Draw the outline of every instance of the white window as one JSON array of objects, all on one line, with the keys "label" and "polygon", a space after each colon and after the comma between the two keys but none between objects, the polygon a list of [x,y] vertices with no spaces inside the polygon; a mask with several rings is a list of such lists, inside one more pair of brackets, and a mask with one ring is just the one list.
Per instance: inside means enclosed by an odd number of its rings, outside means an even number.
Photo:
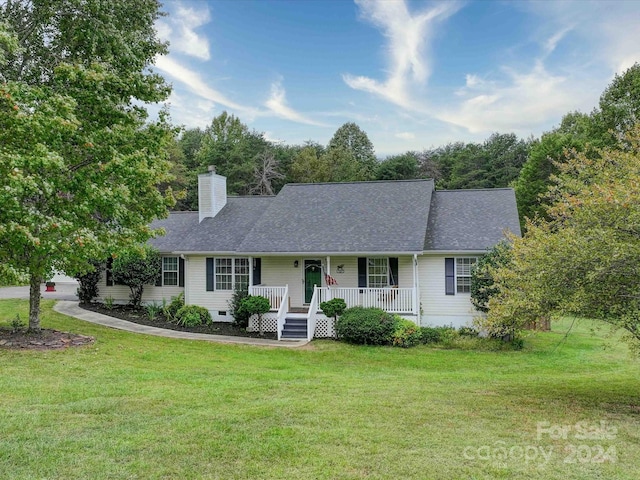
[{"label": "white window", "polygon": [[389,265],[388,258],[367,258],[367,270],[368,288],[385,288],[389,286]]},{"label": "white window", "polygon": [[232,267],[233,259],[229,258],[215,258],[215,279],[216,289],[221,290],[231,290],[233,286],[233,271]]},{"label": "white window", "polygon": [[178,286],[178,272],[179,266],[178,257],[163,257],[163,262],[162,266],[163,272],[163,286]]},{"label": "white window", "polygon": [[249,263],[248,258],[215,258],[215,288],[218,290],[232,290],[237,287],[240,288],[247,288],[249,284]]},{"label": "white window", "polygon": [[249,262],[248,258],[235,258],[234,279],[234,288],[239,288],[244,289],[248,288],[249,284]]},{"label": "white window", "polygon": [[472,266],[476,263],[477,259],[476,257],[466,257],[462,258],[456,258],[456,293],[470,293],[471,281],[471,272]]}]

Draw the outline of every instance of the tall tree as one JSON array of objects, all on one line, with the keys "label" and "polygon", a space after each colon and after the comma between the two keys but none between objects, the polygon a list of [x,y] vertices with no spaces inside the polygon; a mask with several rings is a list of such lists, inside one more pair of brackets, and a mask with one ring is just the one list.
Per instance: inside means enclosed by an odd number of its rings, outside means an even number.
[{"label": "tall tree", "polygon": [[612,145],[625,138],[625,133],[640,121],[640,64],[636,63],[621,75],[616,74],[615,78],[600,97],[599,105],[600,109],[599,116],[601,120],[600,130],[604,133],[611,133],[612,137],[606,145]]},{"label": "tall tree", "polygon": [[352,122],[347,122],[337,129],[330,141],[328,145],[328,150],[342,150],[350,153],[355,161],[359,165],[362,177],[361,180],[369,180],[374,178],[377,165],[377,160],[374,152],[374,148],[366,133],[356,124]]},{"label": "tall tree", "polygon": [[314,183],[327,182],[331,180],[331,166],[328,162],[328,158],[322,153],[319,154],[318,149],[313,146],[306,146],[295,156],[291,165],[289,174],[291,181],[298,183]]},{"label": "tall tree", "polygon": [[513,240],[512,259],[507,268],[499,269],[493,277],[500,292],[490,299],[487,327],[498,331],[503,327],[514,328],[548,314],[570,314],[598,319],[626,332],[635,347],[640,346],[640,125],[634,128],[617,148],[600,150],[598,157],[590,158],[584,152],[572,155],[559,165],[557,184],[550,190],[551,206],[548,211],[549,219],[529,222],[525,236]]},{"label": "tall tree", "polygon": [[148,122],[144,103],[165,101],[170,90],[162,78],[149,70],[156,55],[166,53],[166,46],[157,39],[154,24],[160,14],[158,1],[43,0],[37,1],[0,1],[0,17],[6,21],[6,33],[17,41],[19,49],[6,50],[7,42],[2,42],[4,64],[0,66],[4,79],[0,89],[0,260],[30,276],[29,330],[39,331],[40,284],[57,268],[73,275],[90,269],[90,260],[101,257],[132,242],[145,242],[153,233],[147,225],[155,218],[164,216],[173,199],[171,189],[161,194],[157,186],[170,180],[166,149],[174,135],[162,112],[157,122]]},{"label": "tall tree", "polygon": [[408,152],[404,154],[392,156],[387,158],[379,164],[376,170],[376,180],[400,180],[420,178],[418,160],[415,152]]},{"label": "tall tree", "polygon": [[265,151],[257,155],[256,159],[257,163],[254,169],[254,182],[250,193],[262,195],[274,195],[275,193],[273,182],[284,177],[284,175],[278,171],[278,163],[272,151]]},{"label": "tall tree", "polygon": [[257,156],[263,152],[271,146],[262,133],[252,131],[235,116],[229,115],[226,111],[213,119],[211,125],[206,128],[198,151],[196,155],[199,173],[206,172],[208,165],[214,165],[218,173],[227,177],[227,185],[230,193],[244,195],[250,193],[255,169]]},{"label": "tall tree", "polygon": [[589,158],[597,158],[601,148],[618,146],[625,141],[625,132],[640,120],[640,65],[636,64],[621,75],[617,75],[600,97],[599,108],[588,114],[573,111],[564,116],[560,125],[550,132],[543,135],[539,142],[534,145],[515,185],[521,224],[525,226],[525,219],[538,215],[544,215],[550,201],[542,196],[552,184],[552,176],[558,173],[557,163],[564,161],[567,152],[574,150],[585,153]]}]

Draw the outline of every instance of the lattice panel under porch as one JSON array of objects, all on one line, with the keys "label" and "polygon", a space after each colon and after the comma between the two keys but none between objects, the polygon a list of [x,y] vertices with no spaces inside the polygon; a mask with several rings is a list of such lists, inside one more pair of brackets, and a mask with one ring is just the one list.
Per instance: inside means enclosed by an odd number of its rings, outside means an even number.
[{"label": "lattice panel under porch", "polygon": [[335,331],[334,326],[334,322],[333,318],[330,319],[323,316],[317,316],[316,327],[314,338],[333,338]]},{"label": "lattice panel under porch", "polygon": [[[264,332],[276,332],[277,328],[277,312],[269,312],[265,314],[264,313],[262,323]],[[258,317],[255,315],[249,319],[249,324],[247,330],[253,332],[259,331]]]}]

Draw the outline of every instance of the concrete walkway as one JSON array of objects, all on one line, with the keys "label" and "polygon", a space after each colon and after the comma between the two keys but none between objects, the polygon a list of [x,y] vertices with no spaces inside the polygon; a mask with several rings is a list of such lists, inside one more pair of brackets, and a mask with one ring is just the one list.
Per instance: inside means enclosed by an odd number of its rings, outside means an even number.
[{"label": "concrete walkway", "polygon": [[136,333],[180,339],[199,340],[222,343],[228,343],[275,347],[283,347],[288,348],[304,346],[308,343],[306,340],[298,341],[282,341],[245,337],[228,336],[177,331],[148,326],[134,323],[101,314],[80,308],[77,301],[73,301],[63,300],[56,303],[54,307],[55,311],[78,319],[108,327]]}]

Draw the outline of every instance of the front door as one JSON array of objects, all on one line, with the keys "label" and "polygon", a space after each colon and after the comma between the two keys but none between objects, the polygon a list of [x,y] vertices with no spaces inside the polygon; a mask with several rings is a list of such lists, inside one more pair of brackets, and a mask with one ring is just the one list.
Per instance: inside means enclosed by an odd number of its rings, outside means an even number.
[{"label": "front door", "polygon": [[305,299],[304,303],[308,305],[311,301],[314,291],[314,286],[321,286],[321,260],[304,260],[304,270],[305,292]]}]

